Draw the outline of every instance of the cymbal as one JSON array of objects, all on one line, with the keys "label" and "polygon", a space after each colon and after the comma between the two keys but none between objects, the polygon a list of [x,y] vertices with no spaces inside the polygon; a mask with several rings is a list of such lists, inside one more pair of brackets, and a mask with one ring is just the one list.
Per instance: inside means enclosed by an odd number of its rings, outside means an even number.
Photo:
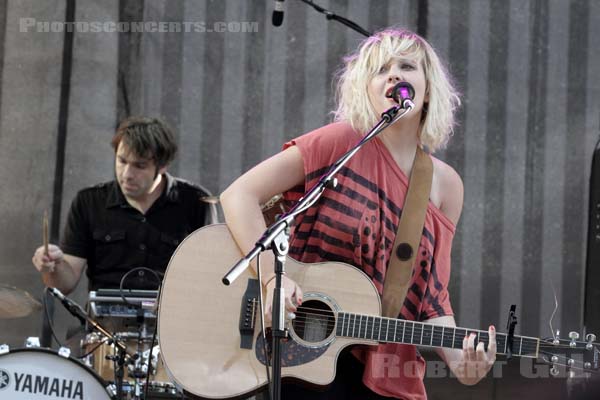
[{"label": "cymbal", "polygon": [[17,318],[24,317],[37,310],[41,309],[41,303],[33,298],[29,293],[21,289],[3,284],[0,284],[0,318]]}]

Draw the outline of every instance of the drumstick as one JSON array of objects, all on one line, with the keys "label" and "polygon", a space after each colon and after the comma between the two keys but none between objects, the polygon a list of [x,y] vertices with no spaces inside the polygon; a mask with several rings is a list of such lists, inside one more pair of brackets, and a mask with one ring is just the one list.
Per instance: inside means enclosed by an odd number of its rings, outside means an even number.
[{"label": "drumstick", "polygon": [[47,210],[44,210],[43,221],[43,238],[44,254],[49,257],[49,247],[48,249],[49,244],[48,229],[48,217]]}]

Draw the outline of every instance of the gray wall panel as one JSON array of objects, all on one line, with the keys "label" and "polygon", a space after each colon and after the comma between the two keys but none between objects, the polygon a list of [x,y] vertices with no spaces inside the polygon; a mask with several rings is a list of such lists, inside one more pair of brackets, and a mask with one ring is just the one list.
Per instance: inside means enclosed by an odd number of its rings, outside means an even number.
[{"label": "gray wall panel", "polygon": [[457,134],[464,135],[465,151],[463,178],[465,188],[464,205],[462,216],[462,263],[459,267],[461,282],[460,299],[454,297],[454,302],[460,301],[460,313],[457,317],[457,322],[462,325],[471,326],[478,325],[479,316],[481,312],[481,303],[473,300],[474,293],[463,288],[479,287],[482,277],[481,264],[484,260],[481,251],[483,245],[484,213],[484,181],[486,168],[485,159],[486,138],[488,90],[487,77],[489,34],[489,1],[475,1],[470,3],[469,11],[470,33],[468,44],[468,52],[479,56],[469,58],[467,66],[468,70],[467,90],[465,94],[465,105],[466,113],[464,130]]},{"label": "gray wall panel", "polygon": [[[243,153],[246,151],[244,147],[243,116],[244,111],[251,107],[252,102],[248,100],[247,80],[243,79],[246,64],[247,50],[246,40],[250,39],[250,35],[241,35],[231,32],[224,34],[224,57],[225,61],[223,67],[223,95],[221,107],[222,111],[221,130],[221,141],[220,168],[219,187],[224,187],[234,180],[238,175],[235,171],[242,171]],[[246,13],[246,3],[240,2],[235,7],[231,5],[226,9],[225,21],[241,21]]]},{"label": "gray wall panel", "polygon": [[506,114],[511,102],[495,101],[497,99],[506,99],[513,96],[507,90],[506,83],[508,75],[508,42],[504,36],[509,26],[509,2],[491,2],[489,14],[489,45],[488,74],[487,81],[488,85],[487,122],[485,141],[485,152],[486,166],[484,180],[484,225],[483,229],[481,265],[482,272],[481,281],[482,303],[486,305],[481,310],[479,326],[488,326],[496,323],[500,308],[500,292],[501,288],[498,284],[502,275],[502,246],[504,239],[500,234],[504,218],[504,205],[503,200],[504,182],[503,175],[498,171],[504,171],[505,159],[504,149],[506,145]]},{"label": "gray wall panel", "polygon": [[265,76],[266,82],[264,99],[265,103],[264,110],[264,125],[265,129],[262,133],[262,153],[260,158],[265,158],[278,152],[281,148],[282,143],[286,141],[286,135],[288,131],[284,125],[286,118],[284,105],[288,94],[285,90],[285,82],[287,79],[286,59],[287,61],[288,38],[287,31],[289,25],[287,21],[290,17],[289,13],[285,14],[285,18],[283,24],[278,27],[271,27],[269,19],[271,14],[272,8],[267,8],[263,11],[267,14],[267,20],[261,28],[266,30],[265,67]]},{"label": "gray wall panel", "polygon": [[[162,109],[161,109],[163,93],[164,68],[165,56],[166,51],[165,46],[166,37],[169,33],[155,32],[147,32],[141,36],[141,58],[142,62],[141,67],[141,106],[140,113],[148,115],[161,115]],[[143,20],[153,22],[169,22],[165,17],[166,2],[159,0],[148,0],[143,2]],[[164,90],[168,89],[165,85]]]},{"label": "gray wall panel", "polygon": [[507,93],[515,93],[507,107],[505,162],[503,174],[504,178],[504,221],[501,232],[502,236],[502,272],[500,282],[501,292],[499,314],[496,316],[498,323],[503,323],[511,304],[518,304],[520,310],[523,306],[522,297],[522,280],[520,274],[522,269],[523,245],[523,225],[524,203],[526,145],[528,102],[528,95],[517,95],[524,92],[524,88],[528,87],[529,75],[529,48],[528,44],[530,39],[528,26],[530,5],[528,1],[514,0],[511,3],[508,43],[508,60]]},{"label": "gray wall panel", "polygon": [[583,304],[579,295],[582,289],[581,278],[584,272],[580,267],[585,261],[585,245],[587,221],[587,207],[581,207],[581,200],[587,197],[587,185],[589,181],[584,171],[589,168],[589,163],[584,160],[585,150],[584,146],[586,134],[585,129],[585,117],[582,111],[586,109],[586,103],[589,96],[586,90],[587,76],[587,57],[590,52],[587,33],[590,25],[589,12],[589,1],[575,1],[570,3],[569,46],[567,61],[567,99],[565,107],[567,114],[567,134],[572,143],[565,152],[564,203],[564,215],[570,220],[565,225],[563,230],[564,256],[562,275],[562,300],[568,303],[573,312],[563,313],[561,326],[568,327],[576,326],[581,321]]},{"label": "gray wall panel", "polygon": [[[111,180],[114,176],[113,151],[109,143],[115,128],[117,104],[118,32],[105,33],[75,33],[74,37],[70,95],[68,111],[67,137],[64,155],[63,200],[61,210],[61,227],[64,227],[71,201],[80,189],[97,183]],[[118,5],[110,0],[103,0],[94,2],[78,2],[75,11],[76,20],[116,21],[119,13]],[[78,324],[69,313],[59,306],[56,310],[57,327],[60,327],[61,332],[74,325]],[[72,296],[83,305],[87,299],[87,279],[84,274],[76,291]]]},{"label": "gray wall panel", "polygon": [[[453,73],[457,90],[463,95],[467,93],[469,80],[469,48],[468,43],[470,14],[469,1],[450,2],[449,19],[449,39],[447,55],[447,62],[450,72]],[[464,131],[466,124],[466,98],[463,98],[463,105],[457,112],[454,134],[445,152],[443,152],[441,158],[446,160],[462,176],[465,170],[465,138]],[[449,289],[455,314],[462,315],[460,296],[463,272],[463,231],[459,222],[454,239],[452,253],[453,267],[453,278],[449,285]]]},{"label": "gray wall panel", "polygon": [[[204,142],[208,140],[209,132],[203,132],[203,87],[205,79],[204,62],[206,41],[201,39],[201,34],[193,32],[185,32],[182,36],[182,59],[181,66],[183,83],[181,89],[181,108],[179,112],[180,123],[179,142],[181,148],[188,151],[180,151],[178,158],[180,167],[178,172],[185,178],[197,182],[201,181],[201,152]],[[185,21],[193,22],[202,20],[206,12],[206,3],[192,0],[186,0],[184,9]]]},{"label": "gray wall panel", "polygon": [[[50,219],[52,210],[54,170],[56,159],[56,139],[57,135],[61,78],[61,64],[64,34],[60,33],[39,33],[31,30],[20,32],[20,18],[33,18],[39,21],[64,20],[65,9],[63,1],[44,1],[7,1],[4,45],[0,124],[0,173],[3,190],[0,215],[0,224],[3,228],[0,244],[0,282],[27,290],[37,297],[41,294],[42,283],[30,260],[34,249],[39,245],[42,235],[42,218],[44,210],[48,210]],[[16,320],[0,320],[1,340],[15,346],[22,345],[25,336],[39,336],[41,327],[41,313],[37,312],[30,317]]]},{"label": "gray wall panel", "polygon": [[[551,48],[548,57],[547,90],[546,107],[549,111],[546,115],[546,128],[544,166],[544,198],[547,203],[543,210],[543,216],[544,226],[541,239],[541,247],[544,258],[541,290],[542,294],[540,317],[540,331],[551,335],[547,323],[554,309],[554,290],[559,298],[563,298],[562,288],[560,284],[563,260],[563,248],[562,243],[564,211],[564,205],[563,200],[565,159],[563,150],[566,145],[566,110],[563,106],[566,101],[567,65],[559,61],[568,58],[568,38],[569,8],[567,3],[563,1],[551,1],[549,12],[549,41]],[[561,320],[561,310],[557,311],[555,318],[556,323]]]},{"label": "gray wall panel", "polygon": [[322,39],[327,36],[327,28],[330,23],[325,23],[325,18],[322,14],[314,12],[307,13],[306,28],[306,42],[307,48],[303,66],[304,70],[304,74],[305,114],[304,122],[302,131],[309,131],[315,129],[331,120],[332,117],[326,112],[328,103],[327,99],[328,87],[331,86],[331,80],[326,73],[326,64],[322,61],[327,58],[328,41]]},{"label": "gray wall panel", "polygon": [[[182,76],[183,52],[183,39],[184,26],[180,26],[181,31],[170,32],[159,36],[163,38],[163,44],[161,58],[162,67],[161,76],[150,81],[160,80],[162,84],[157,86],[160,90],[156,96],[160,101],[160,113],[167,121],[174,131],[179,142],[181,134],[181,127],[180,114],[182,99],[182,90],[183,80]],[[184,2],[174,2],[165,7],[164,13],[160,18],[165,21],[183,21],[184,10],[185,6]],[[174,173],[178,173],[180,160],[176,158],[171,165],[170,169]]]}]

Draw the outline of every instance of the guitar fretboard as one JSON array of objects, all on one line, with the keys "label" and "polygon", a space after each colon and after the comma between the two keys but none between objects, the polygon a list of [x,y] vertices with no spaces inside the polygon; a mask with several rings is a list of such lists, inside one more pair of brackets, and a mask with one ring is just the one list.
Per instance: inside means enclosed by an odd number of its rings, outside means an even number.
[{"label": "guitar fretboard", "polygon": [[[339,312],[337,318],[336,336],[373,340],[384,342],[408,344],[423,346],[462,349],[465,336],[476,333],[475,345],[482,341],[487,344],[489,340],[489,335],[487,331],[428,324],[427,323],[382,317]],[[513,335],[512,352],[514,356],[537,358],[539,349],[539,339],[535,338]],[[503,333],[496,333],[497,354],[508,354],[508,335]]]}]

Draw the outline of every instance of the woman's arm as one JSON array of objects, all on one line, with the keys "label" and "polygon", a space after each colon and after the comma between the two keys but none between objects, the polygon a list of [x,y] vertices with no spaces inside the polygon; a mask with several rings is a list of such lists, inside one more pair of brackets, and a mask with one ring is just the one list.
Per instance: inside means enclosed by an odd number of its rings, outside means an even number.
[{"label": "woman's arm", "polygon": [[[262,162],[244,174],[235,181],[221,194],[220,199],[227,225],[233,237],[243,253],[246,254],[254,248],[256,242],[266,228],[260,205],[264,203],[274,196],[304,183],[305,176],[302,156],[297,146],[292,146],[287,149]],[[263,284],[267,283],[266,317],[270,318],[272,291],[274,286],[273,257],[271,252],[266,252],[261,255],[261,269]],[[302,291],[292,280],[286,277],[284,281],[286,304],[286,309],[292,312],[296,310],[295,304],[300,304],[302,299]],[[253,263],[253,269],[257,265]]]}]

